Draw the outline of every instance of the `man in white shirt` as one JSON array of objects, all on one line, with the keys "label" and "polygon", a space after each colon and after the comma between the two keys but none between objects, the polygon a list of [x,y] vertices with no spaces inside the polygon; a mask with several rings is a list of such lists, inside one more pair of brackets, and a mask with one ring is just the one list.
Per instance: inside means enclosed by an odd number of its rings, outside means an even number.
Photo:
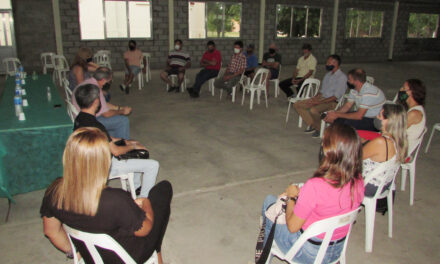
[{"label": "man in white shirt", "polygon": [[308,126],[305,132],[308,133],[312,133],[313,137],[320,137],[321,113],[335,109],[337,102],[341,100],[347,88],[347,76],[341,71],[340,66],[341,60],[338,55],[334,54],[329,56],[325,66],[328,73],[324,76],[320,92],[315,96],[309,99],[303,100],[295,103],[294,108]]},{"label": "man in white shirt", "polygon": [[293,90],[290,88],[293,84],[297,86],[297,92],[298,92],[302,84],[307,78],[313,77],[316,71],[317,61],[311,52],[312,48],[311,44],[304,44],[302,48],[304,55],[298,59],[297,65],[292,78],[286,79],[279,83],[279,87],[285,92],[287,97],[292,97],[294,94]]}]

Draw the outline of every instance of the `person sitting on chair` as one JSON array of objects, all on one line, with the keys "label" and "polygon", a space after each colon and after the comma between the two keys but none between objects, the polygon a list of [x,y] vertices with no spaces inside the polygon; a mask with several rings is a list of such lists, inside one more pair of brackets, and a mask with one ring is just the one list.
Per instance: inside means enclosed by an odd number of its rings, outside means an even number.
[{"label": "person sitting on chair", "polygon": [[303,82],[308,78],[313,78],[316,71],[317,61],[311,52],[313,47],[307,43],[302,46],[303,56],[299,58],[292,78],[285,79],[279,83],[279,87],[283,90],[288,98],[294,96],[294,92],[290,87],[295,84],[297,93],[301,87]]},{"label": "person sitting on chair", "polygon": [[[174,91],[178,92],[181,85],[184,80],[185,74],[186,69],[191,67],[191,62],[190,57],[188,53],[182,51],[183,41],[177,38],[174,43],[174,51],[171,51],[168,56],[166,69],[160,74],[161,79],[169,85],[168,93]],[[168,77],[171,75],[177,75],[178,79],[177,84],[173,84],[171,80]]]},{"label": "person sitting on chair", "polygon": [[225,89],[229,96],[232,92],[232,89],[240,80],[242,74],[245,70],[246,66],[246,56],[242,53],[243,45],[243,41],[236,41],[234,44],[234,53],[231,58],[231,60],[224,73],[222,77],[217,79],[214,84],[215,88],[221,89]]},{"label": "person sitting on chair", "polygon": [[[351,90],[347,101],[339,110],[333,111],[329,111],[323,121],[330,123],[337,122],[344,123],[353,127],[356,129],[361,130],[378,131],[374,125],[374,118],[378,115],[386,101],[384,93],[377,87],[367,82],[366,81],[366,73],[363,69],[357,68],[359,69],[353,69],[348,72],[348,86]],[[353,112],[349,112],[354,103],[357,107],[357,110]]]},{"label": "person sitting on chair", "polygon": [[[134,79],[139,73],[141,70],[140,66],[142,58],[144,60],[142,64],[146,65],[146,60],[143,56],[141,50],[137,49],[136,43],[134,40],[130,40],[129,43],[129,50],[128,50],[124,52],[125,72],[125,76],[124,83],[120,85],[121,90],[126,92],[124,93],[128,94],[129,93],[129,89]],[[146,67],[145,66],[142,70],[144,74],[146,71]]]},{"label": "person sitting on chair", "polygon": [[115,176],[132,172],[134,172],[134,187],[137,188],[141,187],[140,192],[140,197],[147,197],[150,190],[155,184],[159,168],[159,163],[152,159],[135,159],[119,160],[116,157],[126,153],[135,149],[147,150],[144,146],[138,142],[133,140],[123,139],[111,137],[104,126],[97,120],[95,116],[100,107],[99,93],[99,88],[96,86],[91,84],[87,84],[78,87],[75,91],[74,95],[80,107],[81,111],[76,118],[74,122],[74,130],[84,127],[96,127],[103,131],[107,136],[110,143],[110,150],[113,156],[112,159],[112,164],[110,172],[110,176]]},{"label": "person sitting on chair", "polygon": [[245,70],[244,75],[248,77],[252,80],[255,74],[255,71],[258,66],[258,59],[254,52],[255,49],[255,45],[253,44],[249,44],[247,48],[247,50],[244,54],[246,57],[247,65]]},{"label": "person sitting on chair", "polygon": [[69,84],[69,88],[73,91],[76,86],[81,83],[85,80],[92,77],[92,75],[96,70],[99,66],[93,62],[93,53],[89,48],[85,47],[81,47],[78,51],[70,68],[68,78]]},{"label": "person sitting on chair", "polygon": [[[66,253],[69,258],[73,258],[73,254],[77,254],[84,258],[85,263],[94,263],[90,254],[84,244],[77,240],[72,240],[78,252],[73,252],[67,235],[61,224],[86,232],[107,234],[117,241],[137,263],[143,263],[148,260],[154,251],[158,252],[159,263],[163,263],[161,251],[161,247],[169,219],[172,194],[172,185],[167,181],[163,181],[154,186],[147,197],[140,198],[133,200],[128,192],[106,186],[111,163],[110,149],[105,133],[96,128],[87,127],[76,130],[68,139],[63,156],[63,177],[55,180],[48,188],[45,193],[40,210],[40,214],[43,220],[44,233],[56,248]],[[121,263],[119,258],[113,251],[98,249],[104,263]]]},{"label": "person sitting on chair", "polygon": [[216,49],[214,41],[208,41],[207,46],[207,51],[203,55],[202,60],[201,58],[200,64],[203,68],[196,76],[195,82],[192,88],[187,88],[189,95],[193,98],[199,97],[200,88],[205,82],[213,78],[217,77],[221,67],[221,63],[222,59],[221,57],[221,53]]},{"label": "person sitting on chair", "polygon": [[320,137],[321,119],[321,114],[324,112],[335,109],[337,102],[341,100],[347,88],[347,77],[340,68],[341,58],[335,54],[329,56],[325,67],[328,72],[323,79],[320,91],[317,95],[309,99],[298,101],[293,106],[297,112],[308,126],[305,132],[308,133],[313,133],[311,137]]},{"label": "person sitting on chair", "polygon": [[279,72],[282,58],[281,54],[278,53],[278,49],[275,43],[271,43],[269,47],[269,50],[263,56],[262,66],[265,68],[269,69],[269,73],[267,76],[266,87],[266,91],[268,95],[269,80],[276,79],[279,77]]},{"label": "person sitting on chair", "polygon": [[[339,124],[333,124],[325,130],[322,143],[323,157],[318,168],[312,177],[300,188],[295,185],[289,185],[282,195],[286,197],[285,224],[276,224],[274,239],[282,253],[286,254],[299,238],[303,231],[315,222],[352,211],[359,207],[364,198],[364,184],[361,176],[362,168],[362,146],[359,138],[355,130],[347,125]],[[330,263],[338,259],[343,249],[345,238],[349,230],[349,225],[335,230],[331,239],[332,243],[329,245],[322,263]],[[319,235],[306,241],[292,261],[300,263],[313,263],[325,235]],[[268,195],[264,201],[262,212],[266,224],[264,243],[266,242],[273,223],[265,214],[270,205],[276,202],[277,196]]]}]

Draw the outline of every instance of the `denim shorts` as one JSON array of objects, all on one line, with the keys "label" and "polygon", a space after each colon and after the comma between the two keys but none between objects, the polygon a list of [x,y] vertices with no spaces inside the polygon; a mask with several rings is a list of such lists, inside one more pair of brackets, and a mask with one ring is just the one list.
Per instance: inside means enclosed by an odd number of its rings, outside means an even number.
[{"label": "denim shorts", "polygon": [[[139,66],[131,65],[129,65],[129,70],[130,68],[131,74],[132,72],[134,76],[138,75],[138,74],[140,71],[141,70]],[[126,67],[125,69],[125,73],[128,75],[130,73]]]},{"label": "denim shorts", "polygon": [[[292,233],[288,230],[287,225],[283,224],[277,224],[275,229],[274,240],[277,244],[280,250],[285,254],[290,250],[294,243],[298,240],[301,235],[301,232]],[[303,264],[313,263],[319,251],[320,245],[315,245],[309,242],[305,242],[301,249],[298,252],[293,259],[294,262],[299,263],[305,263]],[[330,263],[333,262],[340,257],[340,255],[343,249],[344,244],[345,243],[341,242],[336,244],[330,245],[328,247],[324,258],[322,264]],[[278,197],[270,195],[266,197],[263,206],[263,211],[264,213],[270,204],[275,202]],[[273,224],[270,220],[266,218],[265,241],[269,234],[271,228]],[[317,242],[321,242],[323,240],[316,237],[312,238],[312,240]],[[263,212],[263,218],[265,216]]]}]

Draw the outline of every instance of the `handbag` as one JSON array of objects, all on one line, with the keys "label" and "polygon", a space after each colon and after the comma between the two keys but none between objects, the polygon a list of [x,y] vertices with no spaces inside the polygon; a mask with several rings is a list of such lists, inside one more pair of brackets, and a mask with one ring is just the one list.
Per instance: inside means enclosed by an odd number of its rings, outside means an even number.
[{"label": "handbag", "polygon": [[123,154],[118,156],[114,156],[119,160],[138,159],[149,159],[149,153],[147,150],[141,149],[135,149]]}]

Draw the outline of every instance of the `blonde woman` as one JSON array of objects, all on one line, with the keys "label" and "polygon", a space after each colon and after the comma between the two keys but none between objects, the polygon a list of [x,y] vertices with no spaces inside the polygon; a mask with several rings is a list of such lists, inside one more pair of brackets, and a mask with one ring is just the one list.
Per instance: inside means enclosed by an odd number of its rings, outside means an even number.
[{"label": "blonde woman", "polygon": [[81,47],[78,51],[71,66],[68,78],[69,84],[69,88],[73,91],[76,86],[81,83],[85,80],[91,77],[91,72],[93,72],[100,66],[92,62],[93,56],[92,50],[86,47]]},{"label": "blonde woman", "polygon": [[[56,247],[70,257],[73,255],[67,236],[62,227],[62,223],[86,232],[109,234],[127,251],[136,262],[143,263],[150,257],[154,250],[158,251],[159,263],[162,263],[161,246],[169,218],[172,193],[171,183],[164,181],[160,182],[150,190],[149,197],[132,200],[130,194],[120,189],[111,188],[106,186],[108,176],[111,163],[111,155],[107,137],[100,129],[87,127],[76,130],[68,139],[63,156],[63,177],[55,180],[45,193],[40,211],[43,221],[44,233]],[[74,239],[74,244],[86,263],[94,263],[85,246]],[[102,250],[100,253],[105,263],[120,263],[119,259],[113,252]]]},{"label": "blonde woman", "polygon": [[[406,130],[407,124],[407,115],[403,106],[396,104],[385,104],[379,115],[375,122],[375,126],[381,130],[381,136],[369,141],[363,148],[363,175],[364,179],[368,178],[370,174],[381,164],[385,162],[392,162],[396,161],[401,164],[404,161],[407,154],[408,143],[407,142],[407,134]],[[373,197],[377,190],[378,186],[373,178],[365,187],[365,197]],[[390,167],[394,171],[387,171],[383,174],[390,175],[387,173],[395,173],[399,166]],[[387,189],[390,186],[386,186]]]}]

